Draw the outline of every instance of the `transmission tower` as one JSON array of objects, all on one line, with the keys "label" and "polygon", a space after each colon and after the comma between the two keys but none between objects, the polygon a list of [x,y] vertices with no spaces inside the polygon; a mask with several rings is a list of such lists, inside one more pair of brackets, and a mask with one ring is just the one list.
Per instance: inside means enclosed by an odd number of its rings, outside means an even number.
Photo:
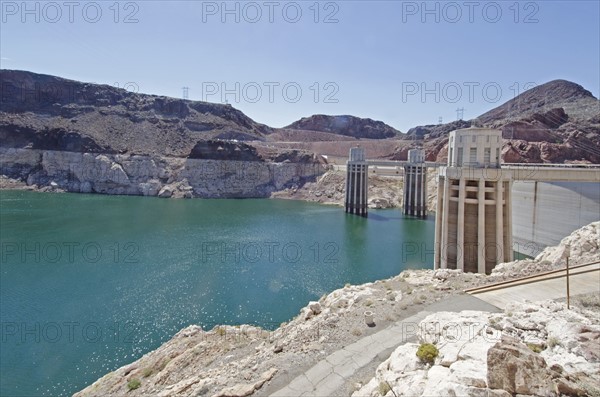
[{"label": "transmission tower", "polygon": [[456,113],[457,111],[457,120],[463,120],[464,114],[465,109],[463,108],[457,108]]},{"label": "transmission tower", "polygon": [[185,86],[186,87],[182,87],[183,93],[183,99],[189,99],[189,87]]}]

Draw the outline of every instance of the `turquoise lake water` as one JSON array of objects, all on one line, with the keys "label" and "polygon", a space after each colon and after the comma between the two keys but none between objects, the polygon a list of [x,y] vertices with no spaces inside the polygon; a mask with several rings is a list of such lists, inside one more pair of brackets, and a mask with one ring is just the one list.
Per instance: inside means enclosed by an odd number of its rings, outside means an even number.
[{"label": "turquoise lake water", "polygon": [[154,198],[0,191],[0,315],[1,321],[0,360],[0,396],[70,395],[108,372],[133,361],[170,338],[180,329],[191,324],[200,324],[207,330],[218,324],[255,324],[271,329],[297,315],[302,306],[347,283],[358,284],[392,276],[407,268],[433,268],[434,219],[421,220],[405,217],[400,210],[372,210],[367,219],[345,214],[342,208],[294,201],[271,200],[167,200]]}]

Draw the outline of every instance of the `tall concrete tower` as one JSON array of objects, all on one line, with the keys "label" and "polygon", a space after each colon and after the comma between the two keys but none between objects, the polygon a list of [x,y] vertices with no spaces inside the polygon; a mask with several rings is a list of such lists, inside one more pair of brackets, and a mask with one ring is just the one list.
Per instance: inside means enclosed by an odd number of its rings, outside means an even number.
[{"label": "tall concrete tower", "polygon": [[423,149],[412,149],[408,151],[408,164],[404,166],[405,175],[404,178],[404,214],[410,215],[423,218],[427,217],[427,169],[425,166],[425,153]]},{"label": "tall concrete tower", "polygon": [[435,268],[461,269],[466,272],[489,273],[498,263],[513,261],[511,214],[511,174],[502,172],[500,165],[500,154],[502,143],[501,131],[487,128],[469,128],[452,131],[449,137],[448,166],[440,168],[438,178],[438,194],[435,229],[435,245],[434,264]]},{"label": "tall concrete tower", "polygon": [[345,212],[362,216],[367,216],[368,210],[368,197],[367,193],[368,185],[368,164],[366,161],[364,148],[350,148],[349,159],[347,162],[347,167],[345,205]]}]

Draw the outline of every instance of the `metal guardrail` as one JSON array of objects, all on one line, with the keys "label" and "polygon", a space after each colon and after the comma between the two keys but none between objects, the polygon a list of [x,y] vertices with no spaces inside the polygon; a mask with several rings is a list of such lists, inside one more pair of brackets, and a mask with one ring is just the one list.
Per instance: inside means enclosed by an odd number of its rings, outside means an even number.
[{"label": "metal guardrail", "polygon": [[[409,165],[422,164],[420,163],[413,163],[406,161],[382,160],[365,160],[369,166],[386,167],[403,167]],[[442,167],[446,165],[446,163],[424,162],[425,167],[434,168]]]},{"label": "metal guardrail", "polygon": [[[548,280],[565,277],[567,274],[552,277],[548,277],[541,280],[532,280],[534,279],[567,271],[566,267],[558,269],[540,273],[515,279],[472,288],[463,290],[464,293],[474,294],[497,290],[519,285],[534,283],[535,282]],[[579,269],[590,266],[600,264],[600,261],[596,261],[569,267],[570,276],[594,271],[599,271],[600,269],[594,269],[582,271],[576,271]]]},{"label": "metal guardrail", "polygon": [[581,168],[600,169],[600,164],[564,164],[542,163],[501,163],[501,166],[512,167],[533,168],[537,167],[544,168]]}]

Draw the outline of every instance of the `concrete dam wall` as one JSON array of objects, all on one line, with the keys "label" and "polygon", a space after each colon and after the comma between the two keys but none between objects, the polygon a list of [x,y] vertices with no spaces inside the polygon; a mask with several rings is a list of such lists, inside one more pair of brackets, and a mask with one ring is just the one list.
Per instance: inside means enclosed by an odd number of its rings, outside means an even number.
[{"label": "concrete dam wall", "polygon": [[600,219],[600,183],[515,181],[512,190],[512,198],[513,244],[514,250],[525,255],[534,256],[541,252],[545,247],[557,245],[561,239],[583,226]]}]

